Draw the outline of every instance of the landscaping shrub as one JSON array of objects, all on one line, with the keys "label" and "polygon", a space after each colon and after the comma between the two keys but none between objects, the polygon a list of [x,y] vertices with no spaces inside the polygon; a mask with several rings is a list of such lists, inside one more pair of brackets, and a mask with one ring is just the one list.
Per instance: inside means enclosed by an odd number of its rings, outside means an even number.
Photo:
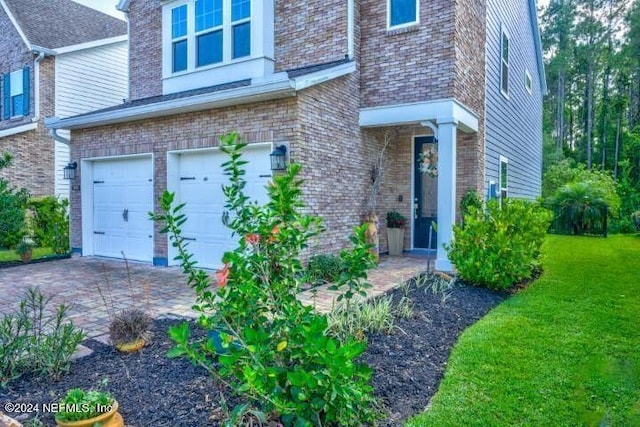
[{"label": "landscaping shrub", "polygon": [[52,196],[37,198],[29,200],[28,207],[32,213],[32,226],[35,240],[38,246],[43,247],[50,247],[57,254],[65,254],[69,252],[69,226],[68,207],[69,203],[67,199],[60,200]]},{"label": "landscaping shrub", "polygon": [[114,403],[114,398],[107,392],[95,390],[85,391],[79,388],[75,388],[69,390],[63,399],[59,400],[59,405],[60,411],[55,414],[55,420],[63,422],[72,422],[86,420],[96,417],[111,410]]},{"label": "landscaping shrub", "polygon": [[33,372],[39,374],[47,374],[56,378],[68,370],[71,356],[75,351],[77,346],[84,338],[84,333],[67,320],[67,305],[60,305],[54,313],[50,313],[48,307],[51,298],[45,298],[39,290],[30,287],[21,301],[17,313],[4,315],[0,322],[0,385],[5,386],[12,380],[27,372]]},{"label": "landscaping shrub", "polygon": [[465,218],[465,227],[454,226],[455,239],[447,249],[450,258],[456,267],[460,278],[466,281],[494,289],[504,289],[522,279],[530,277],[539,257],[541,246],[551,219],[551,214],[540,206],[523,200],[505,199],[500,206],[497,200],[488,201],[486,210],[476,207],[470,207],[468,214]]},{"label": "landscaping shrub", "polygon": [[[303,207],[299,165],[292,164],[283,175],[276,176],[268,187],[269,202],[262,206],[250,202],[244,193],[245,181],[241,150],[246,144],[237,141],[237,134],[222,137],[221,149],[231,157],[223,166],[230,180],[223,188],[230,219],[227,224],[239,238],[238,248],[223,255],[224,268],[216,272],[217,286],[215,292],[206,272],[198,269],[181,236],[181,226],[188,220],[182,212],[183,205],[174,206],[174,194],[165,192],[159,203],[165,214],[152,215],[153,219],[165,222],[164,232],[169,233],[172,244],[177,249],[182,267],[197,295],[196,309],[201,313],[199,324],[208,330],[211,339],[190,343],[189,325],[185,323],[170,330],[170,337],[177,343],[170,356],[185,356],[206,369],[248,400],[248,404],[236,407],[230,417],[231,426],[252,406],[278,420],[286,426],[348,426],[371,425],[374,417],[370,368],[355,362],[367,345],[350,337],[343,343],[328,335],[327,317],[302,304],[297,298],[304,277],[300,254],[308,245],[309,239],[321,233],[320,220],[300,212]],[[365,227],[358,227],[352,239],[355,248],[341,251],[340,258],[345,270],[338,279],[337,287],[347,286],[346,299],[364,293],[367,268],[374,263],[364,239]]]},{"label": "landscaping shrub", "polygon": [[307,271],[308,278],[307,279],[312,285],[318,285],[337,281],[343,270],[340,257],[330,254],[319,254],[311,257],[308,262]]},{"label": "landscaping shrub", "polygon": [[640,232],[640,211],[637,211],[632,214],[632,219],[635,226],[636,231]]},{"label": "landscaping shrub", "polygon": [[[8,181],[0,177],[0,248],[11,248],[18,244],[24,235],[26,204],[29,196],[27,190],[23,189],[16,189],[10,186]],[[0,158],[0,170],[10,165],[12,160],[11,154],[5,153]]]},{"label": "landscaping shrub", "polygon": [[359,340],[366,340],[366,333],[377,332],[388,332],[393,329],[395,320],[394,313],[394,309],[391,297],[381,297],[370,301],[365,301],[355,304],[338,303],[333,309],[329,315],[330,334],[342,342],[347,342],[354,337]]},{"label": "landscaping shrub", "polygon": [[482,201],[476,190],[472,189],[472,190],[467,191],[460,201],[460,205],[461,217],[460,219],[462,224],[464,225],[464,219],[467,214],[472,207],[478,208],[482,208]]},{"label": "landscaping shrub", "polygon": [[572,182],[560,188],[553,199],[553,204],[560,207],[560,220],[568,225],[569,233],[579,235],[586,234],[600,234],[596,231],[603,230],[606,235],[606,229],[607,211],[609,207],[604,190],[592,181],[581,181],[579,182]]}]

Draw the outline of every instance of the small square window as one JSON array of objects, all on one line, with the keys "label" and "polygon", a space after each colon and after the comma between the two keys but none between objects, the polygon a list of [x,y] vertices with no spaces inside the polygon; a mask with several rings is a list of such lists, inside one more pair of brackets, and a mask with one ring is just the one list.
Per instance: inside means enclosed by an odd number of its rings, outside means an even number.
[{"label": "small square window", "polygon": [[196,33],[197,32],[222,25],[223,19],[223,9],[222,0],[197,0],[195,6]]},{"label": "small square window", "polygon": [[418,9],[417,0],[388,0],[388,16],[389,14],[388,23],[388,27],[390,28],[398,26],[406,25],[418,22]]},{"label": "small square window", "polygon": [[187,32],[187,5],[182,5],[184,6],[177,7],[172,10],[172,38],[175,39],[181,37],[186,36]]},{"label": "small square window", "polygon": [[198,36],[197,39],[197,66],[199,67],[220,62],[223,60],[223,34],[222,30],[218,30]]},{"label": "small square window", "polygon": [[251,17],[251,4],[250,0],[232,0],[232,21],[236,21]]},{"label": "small square window", "polygon": [[23,111],[24,105],[23,107],[24,98],[22,94],[14,96],[11,99],[12,117],[15,116],[19,116],[23,115]]},{"label": "small square window", "polygon": [[250,24],[251,23],[247,22],[245,23],[233,26],[233,59],[248,56],[250,55],[251,37]]}]

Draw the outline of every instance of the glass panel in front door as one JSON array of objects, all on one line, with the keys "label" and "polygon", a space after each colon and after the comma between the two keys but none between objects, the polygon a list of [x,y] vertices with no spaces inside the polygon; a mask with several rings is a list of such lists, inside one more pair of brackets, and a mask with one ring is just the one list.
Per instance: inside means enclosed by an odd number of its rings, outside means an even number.
[{"label": "glass panel in front door", "polygon": [[437,246],[437,237],[434,229],[431,233],[431,240],[429,230],[432,224],[437,222],[437,145],[433,137],[415,137],[415,184],[414,215],[413,214],[414,225],[414,248],[425,248],[435,249]]}]

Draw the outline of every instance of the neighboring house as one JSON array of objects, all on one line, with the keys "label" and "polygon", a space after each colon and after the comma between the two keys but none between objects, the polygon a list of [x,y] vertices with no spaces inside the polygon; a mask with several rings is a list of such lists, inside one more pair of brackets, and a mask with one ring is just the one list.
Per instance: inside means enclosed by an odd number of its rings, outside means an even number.
[{"label": "neighboring house", "polygon": [[386,250],[384,216],[393,208],[410,218],[404,249],[427,249],[431,221],[438,222],[437,269],[452,270],[443,245],[451,240],[459,201],[468,189],[530,199],[540,193],[542,96],[545,85],[534,0],[446,0],[321,0],[291,1],[269,0],[122,0],[118,7],[129,14],[130,92],[127,104],[48,123],[52,129],[72,129],[71,159],[81,164],[72,195],[72,246],[85,255],[122,256],[163,265],[175,263],[167,237],[147,219],[147,211],[158,210],[157,201],[165,187],[176,193],[189,218],[182,230],[201,266],[217,268],[223,252],[234,244],[221,221],[224,211],[221,165],[226,156],[217,149],[219,135],[237,129],[249,143],[248,194],[262,201],[266,196],[264,186],[271,177],[270,152],[285,145],[289,161],[302,163],[307,211],[325,218],[326,231],[313,249],[318,252],[335,251],[349,243],[347,237],[365,215],[375,161],[388,138],[384,178],[377,204],[382,252]]},{"label": "neighboring house", "polygon": [[63,170],[69,162],[68,131],[60,131],[55,140],[44,124],[44,117],[67,117],[121,103],[128,95],[127,39],[125,22],[69,0],[0,0],[0,103],[0,152],[11,152],[14,158],[12,166],[0,172],[1,176],[9,179],[12,185],[27,188],[34,196],[51,195],[69,198],[69,181],[64,179]]}]

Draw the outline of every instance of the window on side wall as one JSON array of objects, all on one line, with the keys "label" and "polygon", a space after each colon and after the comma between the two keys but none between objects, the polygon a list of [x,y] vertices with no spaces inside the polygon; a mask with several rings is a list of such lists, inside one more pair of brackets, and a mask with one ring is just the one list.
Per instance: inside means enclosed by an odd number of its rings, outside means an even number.
[{"label": "window on side wall", "polygon": [[528,70],[525,70],[525,87],[527,91],[531,96],[532,93],[532,79],[531,75]]},{"label": "window on side wall", "polygon": [[4,75],[3,80],[3,103],[2,107],[3,111],[2,118],[6,120],[13,118],[25,116],[29,115],[29,85],[30,81],[29,74],[29,68],[27,67]]},{"label": "window on side wall", "polygon": [[501,51],[500,68],[500,88],[501,92],[504,96],[508,96],[509,92],[509,73],[510,41],[509,36],[506,31],[504,27],[502,27],[501,34],[500,53]]},{"label": "window on side wall", "polygon": [[419,22],[418,15],[419,17],[419,4],[418,0],[387,0],[387,28],[391,29],[399,27],[408,26]]},{"label": "window on side wall", "polygon": [[502,204],[502,200],[508,197],[508,159],[500,155],[499,181],[500,191],[500,201]]},{"label": "window on side wall", "polygon": [[203,67],[227,63],[237,59],[251,56],[251,0],[195,0],[195,2],[184,2],[176,6],[170,4],[165,7],[170,7],[170,24],[165,20],[165,25],[171,25],[171,72],[176,73],[193,70]]}]

